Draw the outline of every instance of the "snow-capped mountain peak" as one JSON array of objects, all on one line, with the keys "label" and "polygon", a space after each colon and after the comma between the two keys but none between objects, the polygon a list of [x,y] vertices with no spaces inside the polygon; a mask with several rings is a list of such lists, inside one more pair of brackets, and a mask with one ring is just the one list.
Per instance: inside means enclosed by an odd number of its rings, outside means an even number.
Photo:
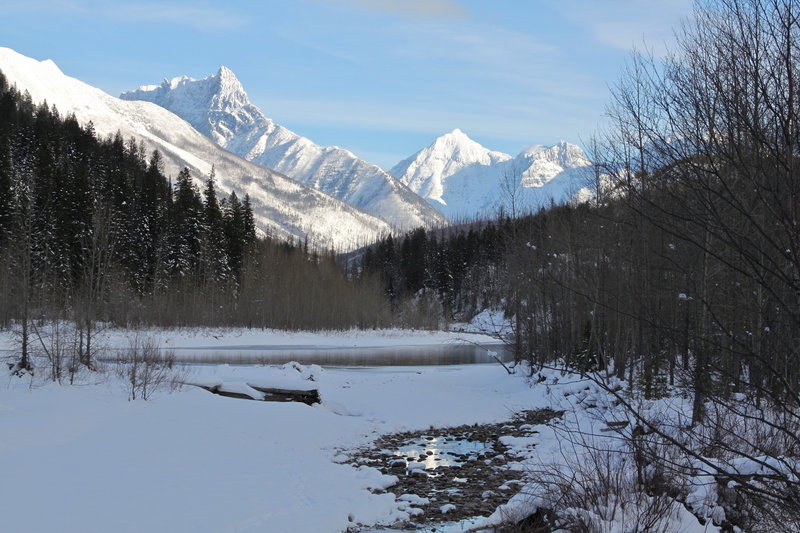
[{"label": "snow-capped mountain peak", "polygon": [[437,138],[432,144],[390,169],[390,173],[399,179],[422,197],[442,205],[447,203],[443,197],[446,188],[445,181],[466,167],[489,166],[511,159],[509,155],[487,149],[459,129],[454,130]]},{"label": "snow-capped mountain peak", "polygon": [[401,183],[379,167],[361,160],[351,152],[337,147],[322,147],[273,122],[250,102],[240,82],[231,70],[223,66],[216,74],[197,80],[183,76],[157,86],[143,86],[136,90],[124,93],[121,97],[126,100],[143,100],[155,103],[182,117],[220,146],[254,163],[276,170],[383,219],[398,229],[409,229],[421,226],[434,226],[446,223],[444,217]]},{"label": "snow-capped mountain peak", "polygon": [[218,69],[217,76],[220,80],[231,80],[236,83],[240,83],[234,72],[229,68],[223,65]]},{"label": "snow-capped mountain peak", "polygon": [[514,210],[531,210],[552,200],[565,201],[583,185],[587,168],[591,165],[579,146],[562,141],[552,146],[531,145],[515,157],[485,148],[458,129],[439,137],[429,146],[393,167],[390,172],[413,190],[425,198],[451,220],[496,215],[509,199],[502,196],[515,195],[514,201]]},{"label": "snow-capped mountain peak", "polygon": [[215,76],[209,76],[210,79],[217,84],[218,88],[212,99],[212,108],[219,111],[230,111],[234,109],[252,105],[241,83],[231,69],[221,66]]},{"label": "snow-capped mountain peak", "polygon": [[121,95],[123,100],[146,100],[157,104],[177,114],[192,124],[196,129],[224,147],[237,133],[244,126],[251,125],[263,117],[251,103],[241,83],[231,69],[221,65],[217,73],[198,80],[185,75],[165,80],[159,85],[145,85]]},{"label": "snow-capped mountain peak", "polygon": [[451,132],[443,135],[436,139],[429,148],[429,155],[456,160],[460,162],[469,164],[477,162],[488,164],[493,160],[503,160],[511,157],[499,152],[490,151],[472,139],[460,129],[456,128]]},{"label": "snow-capped mountain peak", "polygon": [[515,159],[515,165],[519,170],[520,184],[524,187],[543,187],[563,172],[570,169],[581,169],[592,165],[580,147],[562,140],[558,143],[550,147],[539,145],[534,145],[523,150]]},{"label": "snow-capped mountain peak", "polygon": [[50,59],[47,59],[40,62],[40,64],[43,68],[51,71],[55,74],[63,74],[60,69],[54,61]]},{"label": "snow-capped mountain peak", "polygon": [[465,134],[460,128],[456,128],[450,132],[443,135],[436,139],[434,144],[438,143],[453,146],[464,145],[472,143],[478,144]]}]

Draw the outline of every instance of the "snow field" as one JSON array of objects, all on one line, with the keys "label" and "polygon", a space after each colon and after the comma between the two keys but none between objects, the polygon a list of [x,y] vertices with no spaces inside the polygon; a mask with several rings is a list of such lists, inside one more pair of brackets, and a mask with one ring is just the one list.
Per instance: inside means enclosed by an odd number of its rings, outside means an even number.
[{"label": "snow field", "polygon": [[[302,404],[249,401],[220,397],[190,386],[174,394],[155,394],[150,402],[128,402],[124,384],[111,377],[97,384],[68,386],[3,376],[0,391],[0,423],[4,429],[0,445],[0,466],[5,482],[0,485],[0,510],[6,532],[197,531],[256,531],[337,532],[355,524],[391,523],[408,517],[409,501],[396,501],[392,494],[372,494],[369,489],[386,488],[394,480],[371,468],[334,463],[339,449],[350,449],[387,432],[507,418],[514,409],[530,406],[535,397],[522,379],[510,378],[499,365],[473,365],[456,367],[398,368],[354,370],[314,368],[323,404],[311,407]],[[303,379],[303,367],[230,367],[224,365],[195,368],[191,380],[254,383]]]},{"label": "snow field", "polygon": [[[292,363],[278,366],[180,365],[183,381],[264,397],[251,386],[320,390],[322,405],[249,401],[217,396],[190,385],[175,393],[157,392],[150,401],[127,401],[127,384],[114,372],[82,374],[77,386],[61,385],[28,376],[20,379],[7,375],[5,364],[0,371],[0,471],[6,481],[0,484],[0,510],[5,530],[18,532],[169,531],[278,531],[339,532],[356,525],[389,525],[412,518],[425,495],[373,494],[394,484],[397,479],[368,466],[352,467],[343,452],[368,444],[382,434],[508,420],[518,411],[549,407],[566,413],[550,425],[526,425],[527,437],[498,436],[507,447],[508,467],[519,472],[519,482],[504,485],[511,500],[489,517],[444,525],[443,531],[479,530],[551,506],[545,481],[566,477],[592,486],[597,459],[570,441],[577,435],[592,447],[609,451],[608,466],[623,471],[627,457],[619,432],[631,432],[633,422],[611,394],[584,378],[547,371],[528,380],[526,368],[511,376],[498,364],[404,367],[340,368]],[[403,331],[300,333],[235,329],[129,331],[106,329],[102,336],[108,348],[125,348],[135,336],[156,338],[162,347],[192,348],[273,344],[293,346],[345,346],[434,345],[466,338],[462,333]],[[621,501],[609,497],[605,508],[566,510],[604,525],[604,531],[624,531],[639,507],[651,504],[643,495],[630,494]],[[698,515],[719,519],[725,515],[701,469],[685,500]],[[681,504],[669,501],[665,513],[669,533],[719,531],[713,525],[704,526]],[[683,416],[690,406],[678,397],[638,404],[643,414]],[[12,348],[14,338],[6,331],[0,339],[0,348]],[[734,464],[740,472],[758,466],[741,461]],[[611,512],[624,503],[628,514]],[[475,334],[473,342],[491,340]],[[609,384],[622,390],[623,381]]]}]

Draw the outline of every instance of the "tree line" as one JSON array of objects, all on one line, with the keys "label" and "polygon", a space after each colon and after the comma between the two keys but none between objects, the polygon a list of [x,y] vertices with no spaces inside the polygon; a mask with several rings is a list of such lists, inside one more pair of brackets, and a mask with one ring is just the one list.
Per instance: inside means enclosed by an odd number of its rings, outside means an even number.
[{"label": "tree line", "polygon": [[499,221],[476,222],[448,228],[430,229],[419,228],[400,236],[389,235],[363,250],[358,260],[358,274],[379,277],[382,281],[384,291],[396,312],[401,312],[411,301],[430,296],[440,305],[438,318],[447,321],[469,317],[483,309],[496,307],[499,303],[503,281],[501,268],[506,253],[508,228],[517,222],[507,218]]}]

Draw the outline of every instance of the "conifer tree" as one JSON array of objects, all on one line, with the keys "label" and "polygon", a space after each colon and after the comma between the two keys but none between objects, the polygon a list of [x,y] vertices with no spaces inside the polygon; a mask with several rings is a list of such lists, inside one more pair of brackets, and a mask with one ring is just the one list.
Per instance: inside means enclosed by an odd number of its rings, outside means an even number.
[{"label": "conifer tree", "polygon": [[203,215],[201,263],[204,272],[203,277],[205,283],[227,280],[230,271],[228,257],[228,252],[222,210],[219,204],[215,188],[215,171],[213,166],[203,194]]},{"label": "conifer tree", "polygon": [[250,198],[249,194],[245,194],[243,205],[243,217],[244,239],[244,243],[246,248],[252,247],[256,240],[256,227]]},{"label": "conifer tree", "polygon": [[13,169],[10,148],[7,135],[4,127],[0,124],[0,247],[2,246],[6,235],[11,230],[12,206],[12,177]]},{"label": "conifer tree", "polygon": [[245,211],[235,192],[232,191],[225,204],[224,223],[224,228],[225,238],[227,245],[227,256],[229,260],[230,268],[237,280],[239,280],[241,275],[244,259],[247,236],[247,232],[245,216]]},{"label": "conifer tree", "polygon": [[177,177],[173,203],[169,218],[169,229],[162,245],[165,249],[161,252],[166,259],[165,266],[170,275],[186,278],[197,273],[201,244],[202,218],[203,205],[197,188],[194,184],[188,168],[183,168]]}]

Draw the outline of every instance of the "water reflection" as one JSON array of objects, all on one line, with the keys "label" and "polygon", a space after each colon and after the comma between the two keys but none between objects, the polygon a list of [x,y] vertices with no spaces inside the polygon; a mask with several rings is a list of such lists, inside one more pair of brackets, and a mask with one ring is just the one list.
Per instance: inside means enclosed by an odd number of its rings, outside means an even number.
[{"label": "water reflection", "polygon": [[479,346],[470,344],[460,345],[453,344],[437,346],[370,347],[335,348],[317,347],[249,346],[240,346],[204,348],[174,348],[176,360],[180,362],[224,364],[282,364],[292,361],[296,361],[302,364],[316,364],[328,366],[350,366],[354,367],[373,366],[408,366],[473,364],[496,362],[491,353],[496,353],[499,358],[505,362],[512,358],[511,352],[502,345],[491,345]]},{"label": "water reflection", "polygon": [[434,470],[440,467],[459,466],[469,461],[475,460],[477,456],[493,450],[491,445],[481,441],[458,438],[423,436],[416,440],[410,441],[394,450],[383,450],[383,453],[390,453],[399,458],[405,460],[407,466],[412,463],[422,463],[425,470]]}]

